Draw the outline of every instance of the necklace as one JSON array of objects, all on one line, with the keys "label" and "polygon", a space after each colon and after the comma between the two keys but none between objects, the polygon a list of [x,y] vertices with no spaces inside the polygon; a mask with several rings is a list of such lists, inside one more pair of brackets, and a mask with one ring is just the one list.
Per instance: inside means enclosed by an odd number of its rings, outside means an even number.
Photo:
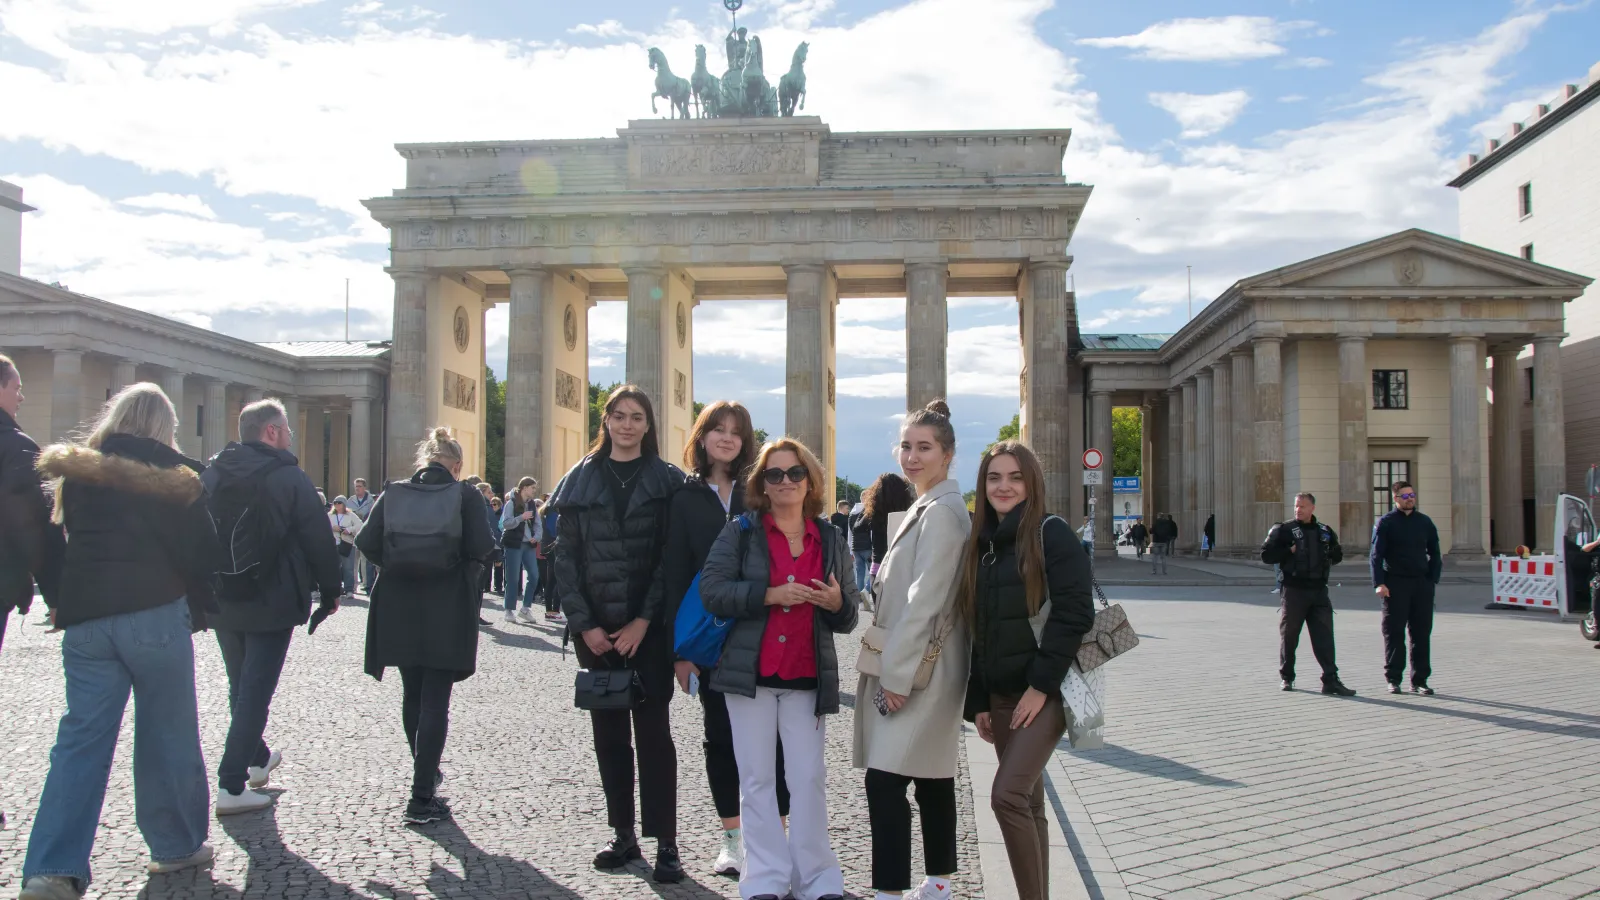
[{"label": "necklace", "polygon": [[620,488],[624,488],[642,472],[642,466],[626,479],[621,478],[617,473],[613,464],[608,459],[607,464],[607,469],[618,482]]}]

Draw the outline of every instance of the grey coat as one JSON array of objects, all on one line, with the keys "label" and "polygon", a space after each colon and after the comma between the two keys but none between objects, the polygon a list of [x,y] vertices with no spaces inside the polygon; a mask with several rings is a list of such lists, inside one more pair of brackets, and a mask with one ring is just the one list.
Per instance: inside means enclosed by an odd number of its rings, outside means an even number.
[{"label": "grey coat", "polygon": [[[749,513],[726,524],[710,551],[700,575],[700,593],[705,608],[712,616],[737,619],[726,640],[719,663],[710,678],[710,687],[720,692],[755,697],[760,654],[768,613],[764,600],[771,576],[768,544],[759,517]],[[850,634],[857,622],[860,597],[853,579],[853,569],[845,535],[821,517],[816,520],[821,536],[824,572],[832,575],[840,585],[843,602],[838,612],[830,613],[814,606],[814,636],[818,678],[815,715],[836,714],[841,706],[838,661],[833,634]],[[741,530],[750,527],[748,540],[741,542]],[[741,543],[745,551],[740,559]]]}]

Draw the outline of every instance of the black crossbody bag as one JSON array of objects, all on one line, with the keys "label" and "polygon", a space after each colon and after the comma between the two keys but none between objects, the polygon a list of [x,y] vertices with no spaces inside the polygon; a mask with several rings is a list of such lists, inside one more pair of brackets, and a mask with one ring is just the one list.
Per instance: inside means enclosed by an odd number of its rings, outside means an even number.
[{"label": "black crossbody bag", "polygon": [[637,671],[630,667],[627,658],[623,658],[624,669],[579,669],[576,676],[574,704],[576,708],[591,711],[616,710],[630,710],[641,705],[645,698],[643,683]]}]

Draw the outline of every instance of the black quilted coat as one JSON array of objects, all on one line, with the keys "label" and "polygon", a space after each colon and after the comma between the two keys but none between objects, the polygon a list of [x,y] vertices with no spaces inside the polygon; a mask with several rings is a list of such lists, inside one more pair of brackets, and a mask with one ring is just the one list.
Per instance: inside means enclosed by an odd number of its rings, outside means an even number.
[{"label": "black quilted coat", "polygon": [[591,453],[562,479],[551,501],[559,516],[554,588],[573,635],[598,627],[613,633],[638,617],[652,621],[652,632],[664,625],[666,609],[662,561],[670,499],[685,480],[682,471],[658,458],[649,459],[641,469],[624,518],[616,519],[612,480],[604,469],[607,459]]}]

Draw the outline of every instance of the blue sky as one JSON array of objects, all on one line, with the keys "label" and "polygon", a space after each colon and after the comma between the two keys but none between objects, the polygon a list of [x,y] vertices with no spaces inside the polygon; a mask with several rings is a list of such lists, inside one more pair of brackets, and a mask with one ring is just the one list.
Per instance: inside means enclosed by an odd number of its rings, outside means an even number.
[{"label": "blue sky", "polygon": [[[24,274],[257,341],[340,337],[345,278],[351,280],[353,337],[388,337],[393,285],[383,271],[387,238],[358,204],[402,183],[394,142],[606,135],[649,112],[644,47],[661,46],[678,69],[689,69],[695,42],[716,46],[728,19],[720,3],[390,2],[371,0],[0,0],[0,177],[22,184],[39,211],[25,225]],[[1239,278],[1410,226],[1456,232],[1455,162],[1595,64],[1600,3],[1539,0],[1260,0],[1100,3],[1060,0],[749,0],[740,18],[784,58],[799,39],[811,41],[809,109],[836,130],[1027,127],[1075,129],[1063,172],[1096,188],[1071,249],[1084,330],[1169,332],[1186,320],[1186,266],[1192,266],[1195,309]],[[839,417],[840,470],[861,482],[889,467],[904,374],[903,304],[861,300],[842,304]],[[696,311],[698,399],[741,398],[772,432],[782,428],[782,304],[703,303]],[[954,302],[950,316],[951,402],[966,447],[980,448],[1016,410],[1015,303],[1003,298]],[[622,307],[608,302],[593,312],[592,378],[605,382],[622,377]],[[505,309],[490,319],[491,365],[504,367]],[[960,471],[969,482],[977,453],[963,452]]]}]

